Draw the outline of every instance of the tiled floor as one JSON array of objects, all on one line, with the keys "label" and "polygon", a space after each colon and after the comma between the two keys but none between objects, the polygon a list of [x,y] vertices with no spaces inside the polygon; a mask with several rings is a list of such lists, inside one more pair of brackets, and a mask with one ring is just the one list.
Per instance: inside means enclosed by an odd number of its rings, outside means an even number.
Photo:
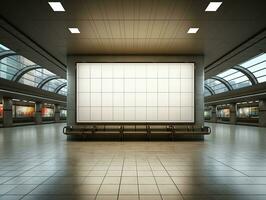
[{"label": "tiled floor", "polygon": [[10,200],[17,199],[29,200],[58,199],[66,200],[73,199],[122,199],[126,200],[145,199],[155,200],[160,199],[168,200],[177,199],[203,199],[228,200],[232,199],[243,200],[266,200],[266,129],[253,127],[211,124],[213,132],[210,136],[206,137],[205,141],[189,142],[75,142],[66,141],[66,137],[62,133],[63,124],[50,124],[39,126],[28,126],[4,129],[0,129],[0,200],[6,199]]}]

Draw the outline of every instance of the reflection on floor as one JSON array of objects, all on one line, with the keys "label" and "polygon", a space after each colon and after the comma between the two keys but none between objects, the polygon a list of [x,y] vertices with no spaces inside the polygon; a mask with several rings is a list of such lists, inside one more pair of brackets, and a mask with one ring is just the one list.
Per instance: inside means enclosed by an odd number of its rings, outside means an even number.
[{"label": "reflection on floor", "polygon": [[49,124],[38,126],[30,126],[0,129],[0,199],[50,199],[149,199],[153,200],[160,199],[166,200],[171,199],[236,199],[247,200],[266,199],[266,129],[262,128],[216,124],[208,124],[213,130],[212,135],[206,137],[205,141],[189,142],[80,142],[66,141],[66,137],[62,133],[63,124]]}]

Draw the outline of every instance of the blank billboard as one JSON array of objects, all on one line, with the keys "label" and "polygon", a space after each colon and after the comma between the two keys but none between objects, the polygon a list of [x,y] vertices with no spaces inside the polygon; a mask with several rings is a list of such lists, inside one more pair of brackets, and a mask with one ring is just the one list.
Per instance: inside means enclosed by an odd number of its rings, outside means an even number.
[{"label": "blank billboard", "polygon": [[76,104],[77,123],[88,122],[178,122],[194,122],[194,63],[77,63]]}]

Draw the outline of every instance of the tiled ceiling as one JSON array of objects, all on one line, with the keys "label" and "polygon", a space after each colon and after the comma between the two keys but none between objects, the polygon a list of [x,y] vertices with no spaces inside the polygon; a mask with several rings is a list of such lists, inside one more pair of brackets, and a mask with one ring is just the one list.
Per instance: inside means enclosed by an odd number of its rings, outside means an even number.
[{"label": "tiled ceiling", "polygon": [[[61,0],[66,12],[53,12],[46,0],[1,0],[0,13],[11,23],[27,35],[61,61],[66,62],[66,55],[71,54],[77,54],[81,55],[96,54],[104,55],[108,54],[117,55],[131,54],[138,55],[190,55],[194,54],[205,55],[205,65],[207,65],[220,57],[250,37],[266,27],[266,0],[254,0],[250,1],[238,0],[224,0],[222,5],[217,12],[203,12],[210,1],[204,0]],[[79,27],[81,34],[70,34],[67,27]],[[187,34],[188,27],[200,27],[198,34]]]}]

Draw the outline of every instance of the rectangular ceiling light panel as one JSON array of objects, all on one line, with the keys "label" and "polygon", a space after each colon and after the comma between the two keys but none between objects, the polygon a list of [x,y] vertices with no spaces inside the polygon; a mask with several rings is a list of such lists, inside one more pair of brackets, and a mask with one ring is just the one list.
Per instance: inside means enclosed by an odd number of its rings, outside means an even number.
[{"label": "rectangular ceiling light panel", "polygon": [[73,34],[81,33],[80,32],[78,28],[77,28],[69,28],[69,31]]},{"label": "rectangular ceiling light panel", "polygon": [[65,10],[61,3],[62,2],[48,2],[51,7],[53,10],[53,11],[58,12],[64,12]]},{"label": "rectangular ceiling light panel", "polygon": [[210,2],[206,9],[204,10],[207,12],[213,12],[217,11],[220,6],[221,6],[222,2]]},{"label": "rectangular ceiling light panel", "polygon": [[189,28],[188,32],[186,33],[193,34],[194,34],[198,32],[199,28]]},{"label": "rectangular ceiling light panel", "polygon": [[77,63],[76,92],[76,118],[78,123],[97,122],[179,122],[194,122],[194,63]]}]

